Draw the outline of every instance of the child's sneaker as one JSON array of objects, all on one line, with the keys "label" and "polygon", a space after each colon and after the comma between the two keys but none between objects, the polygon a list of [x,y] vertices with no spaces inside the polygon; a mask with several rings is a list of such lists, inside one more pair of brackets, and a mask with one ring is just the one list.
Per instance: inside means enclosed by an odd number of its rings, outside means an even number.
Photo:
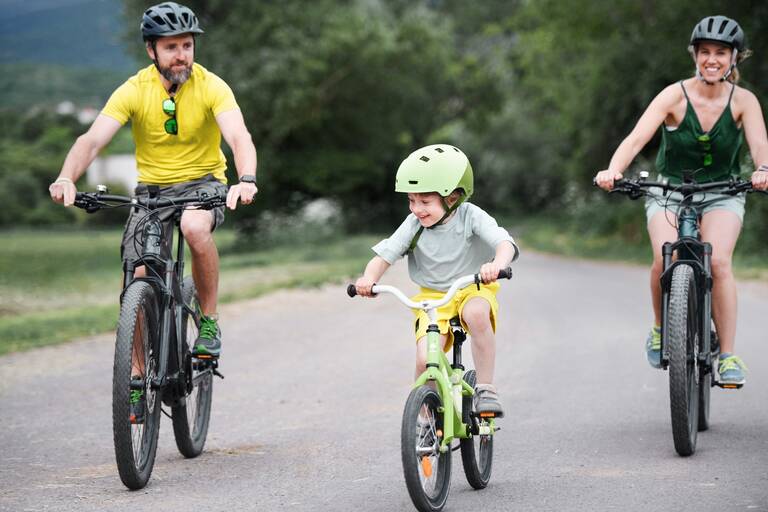
[{"label": "child's sneaker", "polygon": [[491,415],[500,418],[504,415],[502,407],[495,387],[491,384],[478,384],[475,388],[476,393],[475,400],[475,409],[478,415]]},{"label": "child's sneaker", "polygon": [[659,326],[654,326],[649,333],[645,345],[647,359],[650,365],[655,368],[661,368],[661,334]]},{"label": "child's sneaker", "polygon": [[742,387],[745,383],[745,376],[746,366],[739,357],[726,353],[720,355],[718,363],[718,384],[726,386]]}]

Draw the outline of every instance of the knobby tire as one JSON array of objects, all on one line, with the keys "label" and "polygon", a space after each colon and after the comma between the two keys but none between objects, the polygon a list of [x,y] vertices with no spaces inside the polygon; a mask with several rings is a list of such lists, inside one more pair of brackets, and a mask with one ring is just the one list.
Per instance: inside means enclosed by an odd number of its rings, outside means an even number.
[{"label": "knobby tire", "polygon": [[[159,352],[158,306],[154,290],[150,284],[144,281],[135,281],[128,286],[123,295],[116,337],[113,373],[113,433],[116,459],[119,475],[125,486],[131,489],[141,489],[148,483],[154,464],[160,423],[161,401],[160,391],[152,388],[150,384],[157,372]],[[143,386],[146,402],[143,424],[132,424],[129,419],[130,413],[131,380],[133,368],[133,349],[137,351],[136,360],[143,373]]]},{"label": "knobby tire", "polygon": [[698,316],[698,293],[692,267],[688,265],[678,265],[673,271],[669,302],[667,343],[669,343],[669,371],[670,403],[673,435],[675,450],[682,456],[688,456],[695,453],[699,420],[699,374],[698,355],[700,340],[700,320]]}]

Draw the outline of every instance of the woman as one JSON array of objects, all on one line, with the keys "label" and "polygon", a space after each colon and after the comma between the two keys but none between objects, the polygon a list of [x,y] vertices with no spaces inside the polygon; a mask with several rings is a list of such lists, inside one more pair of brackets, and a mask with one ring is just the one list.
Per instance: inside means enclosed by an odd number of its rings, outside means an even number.
[{"label": "woman", "polygon": [[[656,162],[658,173],[672,183],[680,183],[683,170],[694,171],[694,179],[699,182],[723,180],[740,173],[738,155],[744,135],[757,169],[751,176],[753,187],[764,190],[768,187],[768,140],[760,103],[753,93],[736,85],[738,78],[736,64],[749,55],[744,46],[744,34],[737,22],[723,16],[709,16],[698,22],[692,33],[689,48],[696,67],[695,76],[670,85],[654,98],[632,131],[616,150],[607,169],[597,173],[595,181],[602,189],[609,190],[662,124],[662,142]],[[700,209],[702,239],[712,244],[713,302],[713,315],[721,346],[721,352],[717,377],[721,383],[744,384],[745,365],[733,353],[736,324],[736,288],[732,268],[732,254],[741,229],[744,211],[744,199],[742,195],[725,199]],[[675,216],[678,204],[674,197],[662,206],[650,198],[646,203],[647,224],[654,256],[651,272],[651,289],[655,322],[646,342],[646,352],[649,363],[656,368],[660,367],[660,344],[662,244],[677,238]]]}]

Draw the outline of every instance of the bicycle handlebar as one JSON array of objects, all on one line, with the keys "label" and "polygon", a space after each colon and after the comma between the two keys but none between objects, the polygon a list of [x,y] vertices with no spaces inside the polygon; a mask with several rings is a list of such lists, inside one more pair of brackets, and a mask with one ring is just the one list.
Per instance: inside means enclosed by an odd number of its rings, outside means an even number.
[{"label": "bicycle handlebar", "polygon": [[734,195],[743,192],[748,192],[757,191],[752,188],[751,182],[743,180],[739,178],[732,178],[728,180],[705,183],[689,183],[671,184],[666,181],[660,182],[650,181],[640,178],[635,179],[624,179],[616,180],[612,192],[616,192],[628,194],[633,194],[638,193],[642,195],[647,194],[649,188],[658,188],[666,192],[679,192],[685,195],[701,192],[714,191],[718,193],[729,195]]},{"label": "bicycle handlebar", "polygon": [[[437,308],[447,303],[456,293],[460,289],[472,283],[479,285],[482,281],[479,273],[464,276],[457,279],[451,286],[441,299],[425,301],[418,303],[411,300],[401,291],[397,287],[386,285],[375,285],[371,288],[374,295],[380,293],[388,293],[394,295],[405,305],[411,308],[418,309],[430,309]],[[512,275],[512,269],[508,267],[499,271],[497,279],[511,279]],[[355,284],[349,284],[347,288],[347,293],[351,298],[357,295]]]},{"label": "bicycle handlebar", "polygon": [[116,205],[124,205],[133,204],[142,206],[151,210],[174,206],[179,207],[193,203],[203,209],[212,209],[226,204],[226,194],[207,194],[203,192],[198,192],[193,195],[166,197],[159,197],[137,196],[133,197],[108,194],[100,192],[77,192],[74,205],[85,210],[90,213]]}]

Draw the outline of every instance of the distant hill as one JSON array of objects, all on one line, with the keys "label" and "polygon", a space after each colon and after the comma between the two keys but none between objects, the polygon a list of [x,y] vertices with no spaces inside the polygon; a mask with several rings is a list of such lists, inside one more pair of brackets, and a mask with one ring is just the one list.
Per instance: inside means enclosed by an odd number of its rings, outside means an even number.
[{"label": "distant hill", "polygon": [[[121,39],[127,28],[121,16],[123,4],[118,0],[0,0],[0,64],[16,63],[55,64],[59,65],[129,71],[135,68],[135,64],[126,50],[126,44]],[[134,28],[138,32],[138,22]]]},{"label": "distant hill", "polygon": [[[114,88],[136,71],[139,66],[126,51],[128,45],[121,38],[128,29],[122,17],[123,3],[119,0],[0,0],[0,108],[20,109],[24,110],[34,105],[52,105],[67,100],[81,106],[101,107]],[[136,41],[139,45],[138,22],[135,28],[137,33]]]}]

